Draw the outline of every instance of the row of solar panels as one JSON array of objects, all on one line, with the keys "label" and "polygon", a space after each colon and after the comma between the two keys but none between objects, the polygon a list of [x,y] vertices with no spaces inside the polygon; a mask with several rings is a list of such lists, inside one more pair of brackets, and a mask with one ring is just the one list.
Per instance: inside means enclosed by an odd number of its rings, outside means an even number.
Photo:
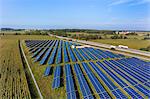
[{"label": "row of solar panels", "polygon": [[[75,43],[61,40],[25,40],[25,42],[28,48],[29,46],[30,50],[31,50],[35,48],[42,47],[46,47],[46,45],[47,44],[51,43],[49,42],[59,43],[60,48],[61,47],[66,46],[76,45],[74,46],[80,46],[80,44]],[[47,46],[47,47],[51,47],[49,46]],[[45,46],[43,46],[44,44]]]},{"label": "row of solar panels", "polygon": [[[49,40],[51,41],[55,41],[52,43],[56,43],[57,42],[58,43],[59,41],[61,45],[61,42],[66,42],[63,44],[68,45],[68,44],[71,45],[72,43],[73,42],[68,42],[60,40],[61,41],[57,40]],[[106,50],[106,52],[102,51],[100,52],[108,53],[109,57],[113,57],[116,55],[114,53],[113,56],[111,55],[112,53],[111,52],[107,52]],[[107,59],[106,55],[104,55],[104,59],[106,57]],[[37,49],[32,49],[34,51]],[[57,46],[59,44],[54,45]],[[75,42],[74,44],[76,44]],[[33,41],[34,41],[34,40],[33,39]],[[26,42],[26,44],[27,44],[27,43]],[[44,42],[44,44],[45,44],[45,43]],[[41,47],[41,46],[40,45],[40,47]],[[30,49],[30,51],[31,51],[31,50]],[[120,54],[120,56],[121,56],[121,55]]]},{"label": "row of solar panels", "polygon": [[[83,62],[81,64],[77,64],[77,63],[72,66],[69,64],[65,65],[65,69],[66,87],[66,92],[68,99],[76,99],[77,90],[75,87],[75,83],[74,78],[76,77],[77,79],[79,88],[82,94],[82,97],[85,98],[94,98],[93,93],[91,90],[90,84],[88,83],[87,78],[89,79],[96,92],[96,94],[98,94],[100,98],[105,98],[107,99],[112,97],[126,99],[128,94],[130,97],[139,99],[148,97],[149,99],[150,95],[150,91],[148,90],[150,87],[149,74],[146,74],[140,70],[141,73],[136,73],[140,71],[136,71],[131,71],[135,65],[131,65],[133,64],[131,62],[127,62],[127,60],[131,60],[134,59],[139,63],[143,62],[141,60],[133,58],[129,58],[127,59],[114,60],[106,61],[102,62],[98,61],[96,63],[92,62],[87,63]],[[60,87],[60,70],[61,72],[60,66],[57,66],[55,70],[53,83],[53,87],[54,89]],[[48,66],[45,71],[44,75],[46,76],[50,75],[46,72],[50,70]],[[150,67],[148,62],[144,62],[145,63],[145,67],[149,68]],[[142,65],[136,64],[136,66],[140,66]],[[73,70],[75,75],[73,75],[72,69]],[[144,81],[140,80],[142,79],[146,79]],[[138,76],[139,78],[135,77]],[[125,67],[126,69],[126,70],[124,69]],[[58,78],[58,80],[55,79]],[[129,64],[127,65],[124,64]],[[59,73],[58,71],[59,68]]]},{"label": "row of solar panels", "polygon": [[[124,57],[123,55],[117,54],[112,53],[107,51],[103,51],[99,49],[89,48],[81,48],[77,49],[75,48],[73,49],[69,46],[71,42],[65,42],[61,40],[50,40],[45,42],[48,42],[43,45],[44,46],[46,47],[41,47],[35,48],[29,51],[34,54],[32,56],[34,59],[35,57],[35,62],[38,61],[40,61],[41,66],[42,65],[46,63],[48,60],[48,64],[51,64],[56,63],[56,64],[60,63],[73,61],[74,62],[78,61],[91,60],[98,60],[108,58],[117,58]],[[65,43],[65,46],[63,47],[59,47],[62,46],[62,43]],[[64,62],[63,60],[64,58]],[[48,46],[50,47],[47,47]]]}]

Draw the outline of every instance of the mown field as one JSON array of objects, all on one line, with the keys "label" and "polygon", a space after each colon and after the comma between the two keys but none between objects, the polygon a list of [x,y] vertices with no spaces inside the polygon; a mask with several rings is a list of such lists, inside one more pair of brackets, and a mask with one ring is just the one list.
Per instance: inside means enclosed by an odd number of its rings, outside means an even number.
[{"label": "mown field", "polygon": [[136,49],[145,48],[149,46],[150,46],[150,40],[146,40],[132,39],[99,39],[95,40],[91,40],[91,41],[96,42],[108,44],[114,45],[118,46],[116,45],[125,45],[129,47],[130,48]]}]

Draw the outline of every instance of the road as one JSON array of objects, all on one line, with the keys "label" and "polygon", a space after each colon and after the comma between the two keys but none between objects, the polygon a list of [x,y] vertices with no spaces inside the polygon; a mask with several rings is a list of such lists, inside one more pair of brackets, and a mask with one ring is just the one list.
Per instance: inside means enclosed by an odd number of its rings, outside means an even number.
[{"label": "road", "polygon": [[[76,42],[85,44],[94,46],[99,47],[110,49],[111,47],[111,45],[107,44],[105,44],[94,42],[82,40],[78,40],[70,38],[58,36],[50,34],[47,35],[52,36],[56,36],[57,38],[64,39],[71,39]],[[148,59],[147,57],[146,59],[149,60],[150,60],[150,52],[142,51],[134,49],[128,48],[129,49],[125,49],[117,47],[116,48],[115,50],[119,51],[124,52],[135,54],[144,56],[149,57]],[[139,57],[143,58],[141,56]]]}]

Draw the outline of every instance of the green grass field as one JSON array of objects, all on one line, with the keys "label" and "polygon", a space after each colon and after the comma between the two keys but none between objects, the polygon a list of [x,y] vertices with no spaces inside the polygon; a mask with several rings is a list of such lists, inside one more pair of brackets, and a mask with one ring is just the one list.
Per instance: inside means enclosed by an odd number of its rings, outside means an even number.
[{"label": "green grass field", "polygon": [[149,46],[150,46],[150,40],[146,40],[134,39],[101,39],[97,40],[92,40],[90,41],[97,42],[106,44],[117,45],[115,46],[120,45],[125,45],[129,47],[130,48],[136,49],[145,48]]}]

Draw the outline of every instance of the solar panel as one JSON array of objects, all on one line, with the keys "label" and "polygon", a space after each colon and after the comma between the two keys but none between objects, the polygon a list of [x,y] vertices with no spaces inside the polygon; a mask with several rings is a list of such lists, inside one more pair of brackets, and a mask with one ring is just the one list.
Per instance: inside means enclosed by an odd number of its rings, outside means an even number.
[{"label": "solar panel", "polygon": [[70,64],[66,64],[68,65],[65,65],[65,69],[66,83],[66,90],[67,94],[66,92],[67,96],[67,99],[76,99],[76,95],[74,86],[73,77],[72,76]]},{"label": "solar panel", "polygon": [[73,50],[77,57],[80,61],[84,61],[83,57],[80,55],[76,48],[73,49]]},{"label": "solar panel", "polygon": [[101,98],[101,94],[105,92],[106,95],[107,93],[106,97],[104,96],[102,97],[109,99],[107,98],[111,98],[103,87],[98,80],[94,75],[91,70],[88,66],[88,64],[84,62],[83,61],[82,65],[86,73],[94,87],[96,91],[100,96]]},{"label": "solar panel", "polygon": [[61,66],[57,66],[55,69],[53,81],[52,88],[54,89],[60,87],[60,78],[61,70]]},{"label": "solar panel", "polygon": [[88,56],[93,60],[97,60],[94,55],[91,54],[87,49],[88,48],[81,48],[87,55]]},{"label": "solar panel", "polygon": [[133,77],[137,80],[143,83],[148,81],[148,79],[146,79],[141,75],[140,75],[137,73],[133,71],[127,67],[123,65],[122,65],[117,62],[113,60],[110,60],[111,63],[115,65],[113,66],[116,66],[125,72],[129,75]]},{"label": "solar panel", "polygon": [[137,81],[136,81],[125,73],[121,71],[115,67],[113,67],[115,66],[111,64],[107,61],[104,61],[104,63],[116,72],[116,73],[120,75],[129,82],[133,85],[137,84]]},{"label": "solar panel", "polygon": [[55,57],[57,51],[57,47],[56,46],[53,50],[51,56],[50,54],[50,58],[48,62],[49,65],[54,63]]},{"label": "solar panel", "polygon": [[64,55],[64,60],[65,64],[67,62],[69,62],[68,52],[67,51],[66,46],[63,47]]},{"label": "solar panel", "polygon": [[129,94],[130,94],[133,99],[145,99],[143,97],[130,87],[123,89]]},{"label": "solar panel", "polygon": [[44,74],[44,76],[46,76],[50,75],[51,66],[47,66],[49,67],[46,67]]},{"label": "solar panel", "polygon": [[79,64],[74,64],[74,67],[75,71],[78,81],[80,89],[84,98],[94,98],[87,83],[83,75],[79,66]]},{"label": "solar panel", "polygon": [[62,62],[62,48],[60,47],[59,46],[56,58],[56,64],[58,64]]},{"label": "solar panel", "polygon": [[83,57],[87,60],[91,60],[79,47],[78,50]]},{"label": "solar panel", "polygon": [[123,88],[129,86],[127,84],[114,73],[110,70],[109,70],[107,66],[106,66],[100,62],[98,62],[100,61],[96,62],[99,66],[105,70],[109,75],[110,76]]},{"label": "solar panel", "polygon": [[50,54],[52,50],[52,47],[50,47],[47,51],[44,57],[41,59],[40,64],[41,65],[43,65],[46,61],[48,58],[48,57]]},{"label": "solar panel", "polygon": [[[126,97],[125,99],[128,98],[120,91],[118,92],[113,90],[117,90],[115,89],[119,90],[121,90],[116,88],[119,88],[115,85],[114,84],[101,70],[92,62],[89,62],[89,63],[95,71],[104,82],[107,86],[112,92],[115,97],[118,98],[118,97],[121,98]],[[120,94],[122,94],[122,96],[118,94],[122,93]],[[119,92],[120,92],[120,93],[119,93]]]},{"label": "solar panel", "polygon": [[78,61],[77,60],[71,48],[69,47],[68,46],[68,51],[72,61],[74,62]]}]

